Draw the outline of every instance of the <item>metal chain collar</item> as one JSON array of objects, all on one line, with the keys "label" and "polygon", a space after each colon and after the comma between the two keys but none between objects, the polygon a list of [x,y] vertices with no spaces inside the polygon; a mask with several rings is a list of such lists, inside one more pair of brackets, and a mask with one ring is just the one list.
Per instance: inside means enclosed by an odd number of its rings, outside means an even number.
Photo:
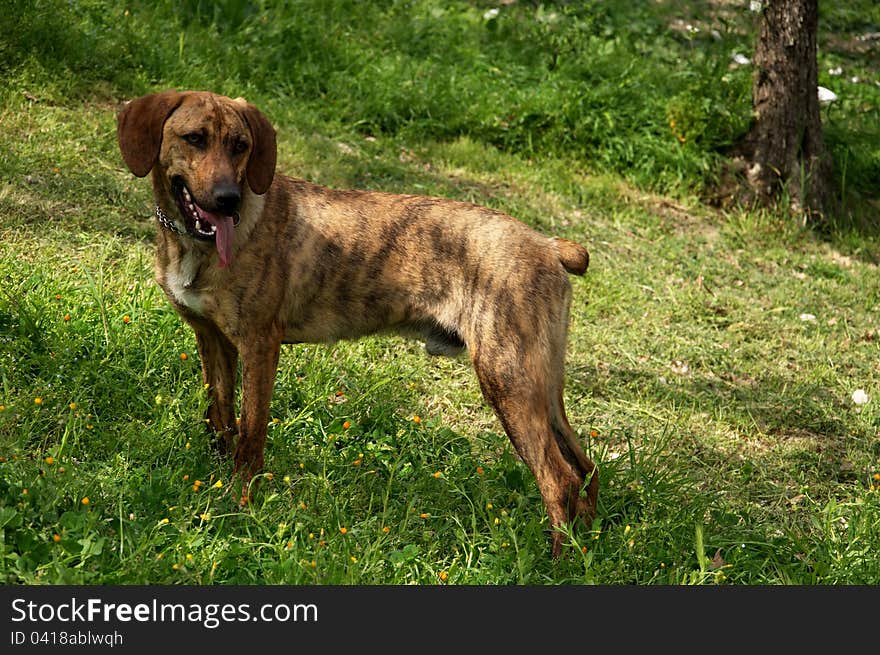
[{"label": "metal chain collar", "polygon": [[164,211],[156,204],[155,211],[156,217],[162,227],[174,233],[182,233],[182,232]]}]

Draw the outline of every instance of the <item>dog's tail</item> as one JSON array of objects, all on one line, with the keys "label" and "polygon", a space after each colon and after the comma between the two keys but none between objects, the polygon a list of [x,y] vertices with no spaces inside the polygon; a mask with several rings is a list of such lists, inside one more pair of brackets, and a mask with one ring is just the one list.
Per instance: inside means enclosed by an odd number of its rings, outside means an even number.
[{"label": "dog's tail", "polygon": [[587,270],[589,263],[589,253],[583,246],[568,240],[556,237],[553,240],[556,246],[560,262],[568,273],[579,275],[583,275]]}]

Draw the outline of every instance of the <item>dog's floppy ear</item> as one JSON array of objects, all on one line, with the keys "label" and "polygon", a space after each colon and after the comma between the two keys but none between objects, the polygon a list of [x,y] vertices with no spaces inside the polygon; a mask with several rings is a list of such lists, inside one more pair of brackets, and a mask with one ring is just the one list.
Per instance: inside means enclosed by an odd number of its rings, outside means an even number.
[{"label": "dog's floppy ear", "polygon": [[259,195],[263,194],[269,189],[275,173],[277,150],[275,130],[262,113],[254,106],[241,99],[236,100],[242,107],[241,113],[250,129],[253,141],[253,145],[246,171],[248,184],[253,192]]},{"label": "dog's floppy ear", "polygon": [[123,159],[134,175],[142,177],[148,174],[158,160],[164,124],[168,117],[181,103],[186,94],[171,90],[140,97],[129,102],[119,113],[117,119],[117,136]]}]

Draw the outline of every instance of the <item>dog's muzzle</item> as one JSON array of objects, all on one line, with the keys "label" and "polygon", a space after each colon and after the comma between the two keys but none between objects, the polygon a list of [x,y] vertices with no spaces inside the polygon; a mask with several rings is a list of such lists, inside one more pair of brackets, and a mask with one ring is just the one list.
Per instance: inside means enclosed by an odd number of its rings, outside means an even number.
[{"label": "dog's muzzle", "polygon": [[232,260],[234,229],[240,222],[240,214],[235,210],[240,202],[240,196],[237,190],[229,185],[218,187],[214,199],[218,209],[214,211],[207,210],[198,204],[182,179],[178,177],[172,181],[172,194],[176,202],[185,230],[179,229],[180,221],[175,221],[160,207],[156,207],[157,221],[166,229],[179,234],[185,234],[195,239],[215,243],[221,268],[227,266]]}]

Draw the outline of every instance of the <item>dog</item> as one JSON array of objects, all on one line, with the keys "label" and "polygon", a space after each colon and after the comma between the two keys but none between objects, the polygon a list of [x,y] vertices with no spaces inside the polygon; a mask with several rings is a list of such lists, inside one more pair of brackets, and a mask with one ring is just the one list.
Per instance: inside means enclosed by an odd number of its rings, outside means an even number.
[{"label": "dog", "polygon": [[[551,525],[552,556],[559,556],[564,539],[562,524],[596,516],[598,469],[585,453],[567,419],[563,402],[564,361],[572,290],[568,274],[584,275],[590,261],[587,249],[569,240],[547,237],[508,215],[473,204],[433,197],[360,190],[336,190],[276,173],[276,131],[253,104],[207,92],[170,90],[138,97],[123,106],[116,117],[118,142],[125,164],[136,177],[151,176],[157,227],[156,280],[177,312],[194,330],[209,402],[206,418],[221,453],[232,453],[235,474],[243,483],[241,501],[247,503],[249,483],[262,470],[271,396],[282,343],[328,343],[389,330],[423,339],[429,355],[454,355],[467,349],[483,394],[521,458],[534,474]],[[234,400],[240,356],[242,385],[240,419],[236,422]]]}]

